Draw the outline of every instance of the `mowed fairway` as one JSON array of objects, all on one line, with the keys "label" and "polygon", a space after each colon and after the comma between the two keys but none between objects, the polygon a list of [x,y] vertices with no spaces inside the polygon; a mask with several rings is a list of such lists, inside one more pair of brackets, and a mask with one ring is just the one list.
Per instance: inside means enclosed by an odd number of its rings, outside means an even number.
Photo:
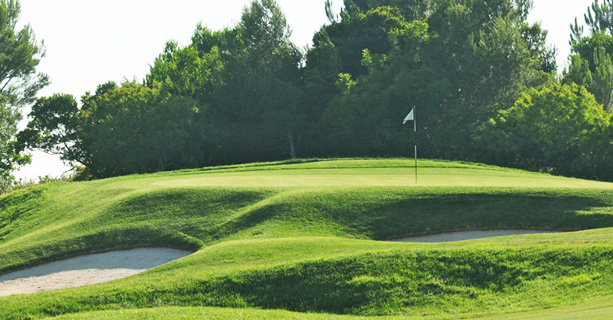
[{"label": "mowed fairway", "polygon": [[[62,319],[182,319],[186,318],[237,319],[362,319],[376,316],[384,319],[427,318],[519,318],[554,319],[563,314],[568,318],[613,318],[613,184],[548,175],[482,165],[437,161],[420,161],[416,185],[412,160],[341,159],[252,164],[123,177],[88,182],[51,184],[23,190],[0,197],[0,274],[66,257],[121,248],[159,246],[193,250],[194,254],[135,276],[104,284],[56,291],[0,298],[0,319],[16,319],[58,316]],[[449,243],[400,243],[380,241],[453,230],[533,229],[566,232],[479,239]]]}]

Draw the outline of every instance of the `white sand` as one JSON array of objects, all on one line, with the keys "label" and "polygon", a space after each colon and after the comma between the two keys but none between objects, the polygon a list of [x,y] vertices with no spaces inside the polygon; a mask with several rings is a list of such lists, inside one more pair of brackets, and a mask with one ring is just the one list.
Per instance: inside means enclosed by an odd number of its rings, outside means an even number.
[{"label": "white sand", "polygon": [[464,231],[444,233],[416,236],[393,240],[397,242],[425,242],[429,243],[438,242],[446,242],[466,240],[493,237],[528,234],[553,233],[557,231],[529,230],[514,230],[499,230],[477,231]]},{"label": "white sand", "polygon": [[110,252],[90,255],[54,262],[0,276],[0,297],[5,296],[68,288],[106,282],[126,277],[140,273],[152,268],[191,254],[191,252],[164,248],[142,248],[136,249]]}]

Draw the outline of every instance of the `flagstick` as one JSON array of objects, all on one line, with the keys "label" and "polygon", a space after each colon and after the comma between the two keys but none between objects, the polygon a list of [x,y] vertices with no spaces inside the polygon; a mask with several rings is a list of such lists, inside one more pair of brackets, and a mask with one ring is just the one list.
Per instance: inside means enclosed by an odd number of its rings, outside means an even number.
[{"label": "flagstick", "polygon": [[417,152],[416,133],[416,122],[415,111],[416,107],[414,106],[413,108],[405,118],[402,124],[403,125],[408,121],[413,121],[414,125],[414,132],[415,158],[415,184],[417,184]]},{"label": "flagstick", "polygon": [[416,116],[415,110],[415,106],[413,109],[414,115],[413,113],[414,121],[413,119],[414,125],[414,135],[415,153],[414,151],[415,159],[415,184],[417,184],[417,154],[416,135],[416,119],[415,114]]}]

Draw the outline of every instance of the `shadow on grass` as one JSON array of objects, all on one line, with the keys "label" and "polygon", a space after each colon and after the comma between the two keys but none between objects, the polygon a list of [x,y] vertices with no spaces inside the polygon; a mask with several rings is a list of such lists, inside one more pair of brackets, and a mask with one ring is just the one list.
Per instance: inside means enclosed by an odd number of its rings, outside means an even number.
[{"label": "shadow on grass", "polygon": [[296,197],[282,197],[263,206],[246,212],[235,219],[227,221],[208,230],[214,238],[219,238],[266,224],[266,231],[293,229],[310,226],[316,231],[319,224],[322,233],[313,235],[328,235],[332,227],[337,229],[336,234],[342,233],[352,237],[365,237],[378,240],[394,239],[412,235],[451,231],[489,229],[506,229],[579,230],[609,227],[613,227],[613,193],[609,191],[576,192],[572,191],[543,191],[533,192],[501,190],[497,192],[439,193],[399,192],[398,190],[382,189],[363,190],[357,189],[344,192],[315,192],[297,195]]},{"label": "shadow on grass", "polygon": [[290,237],[299,231],[302,236],[339,236],[385,240],[420,234],[479,229],[519,229],[574,230],[613,227],[613,191],[601,190],[571,190],[533,191],[521,189],[477,189],[458,191],[458,189],[368,188],[309,189],[302,192],[284,194],[282,189],[252,189],[189,188],[165,190],[132,198],[119,202],[105,213],[77,228],[83,231],[81,236],[62,236],[55,241],[38,245],[34,248],[24,248],[16,252],[7,252],[9,260],[21,261],[20,265],[6,264],[0,265],[1,273],[19,268],[26,264],[35,264],[89,252],[125,247],[150,246],[167,246],[194,250],[242,232],[246,235],[262,232],[264,237]]}]

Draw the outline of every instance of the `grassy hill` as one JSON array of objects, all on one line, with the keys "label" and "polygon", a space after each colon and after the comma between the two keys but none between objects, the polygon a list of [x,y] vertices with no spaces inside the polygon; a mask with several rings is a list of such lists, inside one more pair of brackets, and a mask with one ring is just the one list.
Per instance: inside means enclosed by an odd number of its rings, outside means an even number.
[{"label": "grassy hill", "polygon": [[[194,250],[195,254],[130,278],[99,285],[35,294],[0,298],[0,319],[16,319],[63,315],[61,319],[181,318],[185,317],[289,319],[360,319],[364,317],[423,318],[529,317],[546,319],[561,314],[591,317],[613,316],[613,184],[560,177],[475,164],[420,160],[417,185],[411,160],[389,160],[311,160],[218,167],[75,183],[55,183],[19,191],[0,197],[0,274],[53,260],[92,252],[142,246],[164,246]],[[413,235],[447,231],[505,228],[554,230],[571,232],[517,236],[435,244],[400,243],[383,241]]]}]

